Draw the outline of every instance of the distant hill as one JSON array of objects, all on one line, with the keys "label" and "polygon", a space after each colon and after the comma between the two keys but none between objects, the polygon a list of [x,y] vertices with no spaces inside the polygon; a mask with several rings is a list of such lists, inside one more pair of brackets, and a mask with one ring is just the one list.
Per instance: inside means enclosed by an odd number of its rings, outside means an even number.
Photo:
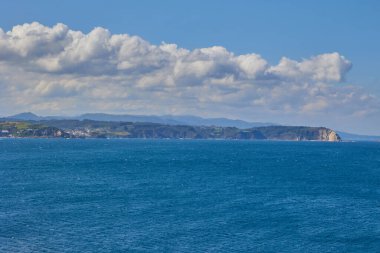
[{"label": "distant hill", "polygon": [[[204,118],[196,116],[186,115],[175,116],[171,115],[156,116],[152,115],[132,115],[126,114],[122,115],[99,113],[89,113],[78,116],[40,116],[30,112],[26,112],[2,118],[0,118],[0,121],[34,121],[38,122],[56,120],[87,120],[107,122],[124,122],[147,123],[153,123],[167,125],[176,125],[201,126],[235,127],[241,129],[255,128],[259,127],[274,126],[279,126],[279,124],[272,123],[254,122],[224,118]],[[337,132],[343,141],[380,141],[380,136],[361,135],[337,131]]]},{"label": "distant hill", "polygon": [[[16,122],[0,122],[0,137],[19,137],[42,138],[70,138],[71,136],[60,129],[56,127],[43,125],[43,124],[30,123],[30,121],[18,121]],[[24,115],[27,117],[29,115]]]},{"label": "distant hill", "polygon": [[64,119],[74,118],[75,117],[56,116],[40,116],[35,114],[31,112],[25,112],[21,113],[6,117],[0,119],[3,121],[6,120],[25,121],[39,121],[43,120]]},{"label": "distant hill", "polygon": [[166,115],[162,116],[146,115],[120,115],[100,113],[91,113],[83,114],[79,116],[68,117],[62,116],[39,116],[30,112],[26,112],[3,118],[9,120],[30,120],[34,121],[67,119],[78,120],[92,120],[99,121],[122,122],[141,122],[174,125],[210,126],[235,127],[243,129],[247,128],[267,126],[278,125],[273,123],[251,122],[241,120],[237,120],[225,118],[204,118],[196,116],[186,115],[180,116]]},{"label": "distant hill", "polygon": [[29,112],[25,112],[23,113],[22,113],[14,115],[13,115],[5,118],[9,119],[24,120],[32,120],[34,121],[41,120],[41,117],[33,113]]},{"label": "distant hill", "polygon": [[100,113],[86,113],[88,114],[83,114],[77,117],[76,118],[76,119],[83,120],[87,119],[88,120],[102,121],[119,122],[146,122],[164,124],[176,125],[181,124],[181,122],[174,119],[165,118],[164,116],[134,115],[119,115]]},{"label": "distant hill", "polygon": [[315,140],[318,141],[341,141],[340,137],[333,130],[323,127],[287,126],[271,126],[242,129],[234,127],[206,126],[174,125],[153,123],[133,122],[97,121],[84,119],[86,120],[54,120],[32,121],[10,121],[0,122],[0,137],[21,137],[44,138],[110,138],[138,138],[161,139],[222,139],[245,140],[282,140],[305,141]]},{"label": "distant hill", "polygon": [[236,120],[224,118],[205,118],[194,116],[187,115],[181,116],[166,115],[162,116],[156,116],[134,115],[120,115],[97,113],[87,113],[76,118],[79,119],[84,119],[102,121],[134,122],[146,122],[163,124],[176,125],[182,125],[205,126],[213,126],[230,127],[245,128],[265,126],[278,125],[273,123],[251,122],[240,120]]}]

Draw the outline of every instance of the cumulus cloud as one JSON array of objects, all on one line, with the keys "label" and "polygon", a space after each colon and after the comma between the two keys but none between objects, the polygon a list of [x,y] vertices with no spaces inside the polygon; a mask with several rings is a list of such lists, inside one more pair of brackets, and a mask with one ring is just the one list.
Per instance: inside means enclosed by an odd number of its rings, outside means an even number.
[{"label": "cumulus cloud", "polygon": [[345,76],[351,68],[351,62],[337,52],[322,54],[298,61],[283,57],[277,65],[271,65],[257,53],[237,55],[220,46],[190,50],[179,47],[175,44],[166,44],[154,45],[139,37],[126,34],[113,34],[106,29],[98,27],[86,34],[80,31],[71,30],[64,23],[49,27],[35,22],[16,26],[11,30],[6,32],[0,29],[0,84],[3,91],[0,95],[0,104],[4,113],[11,108],[7,105],[12,104],[12,110],[28,110],[33,107],[36,112],[54,113],[54,110],[64,110],[70,113],[92,111],[155,113],[189,113],[239,117],[248,113],[253,120],[259,114],[261,119],[271,119],[271,115],[284,114],[310,115],[329,112],[344,113],[348,115],[363,115],[377,112],[378,100],[358,88],[346,84],[337,86],[337,83],[344,82]]},{"label": "cumulus cloud", "polygon": [[96,75],[126,75],[151,74],[157,71],[167,72],[174,80],[190,78],[195,82],[207,79],[221,79],[232,76],[235,80],[256,80],[261,77],[297,79],[320,81],[341,81],[346,73],[351,67],[351,63],[342,56],[337,53],[319,55],[299,62],[285,58],[281,59],[280,64],[271,67],[260,55],[254,54],[240,55],[236,56],[223,47],[217,46],[192,50],[180,49],[174,44],[153,45],[137,36],[130,36],[126,34],[119,34],[113,35],[106,29],[97,27],[87,34],[71,30],[65,24],[58,24],[52,27],[47,27],[35,22],[34,23],[15,26],[11,31],[5,32],[0,29],[0,60],[16,63],[21,63],[24,68],[45,73]]},{"label": "cumulus cloud", "polygon": [[285,57],[281,59],[279,64],[270,68],[269,72],[273,73],[277,75],[291,79],[302,80],[306,80],[310,79],[316,81],[332,81],[339,82],[343,80],[345,74],[349,71],[351,67],[351,63],[342,56],[335,52],[336,53],[325,54],[319,55],[299,62],[285,58]]}]

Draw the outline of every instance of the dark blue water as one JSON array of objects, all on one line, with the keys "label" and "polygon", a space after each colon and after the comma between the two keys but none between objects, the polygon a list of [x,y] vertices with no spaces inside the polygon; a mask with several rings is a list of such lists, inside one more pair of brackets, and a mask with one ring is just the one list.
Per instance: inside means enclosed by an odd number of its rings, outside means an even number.
[{"label": "dark blue water", "polygon": [[68,140],[46,139],[1,139],[0,144],[0,252],[344,252],[380,252],[380,143],[265,142],[238,141],[144,140]]}]

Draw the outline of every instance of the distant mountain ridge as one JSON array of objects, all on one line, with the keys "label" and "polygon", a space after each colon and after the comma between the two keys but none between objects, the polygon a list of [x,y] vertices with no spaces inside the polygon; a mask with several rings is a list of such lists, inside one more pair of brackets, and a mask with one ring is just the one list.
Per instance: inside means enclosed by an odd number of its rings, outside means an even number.
[{"label": "distant mountain ridge", "polygon": [[41,120],[41,117],[33,113],[29,112],[25,112],[18,114],[7,117],[5,117],[9,119],[26,120],[35,120],[33,121]]},{"label": "distant mountain ridge", "polygon": [[[186,115],[179,116],[167,115],[160,116],[148,115],[132,115],[126,114],[122,115],[101,113],[88,113],[77,116],[40,116],[30,112],[23,112],[23,113],[1,118],[0,121],[8,121],[12,120],[17,121],[38,121],[61,120],[92,120],[97,121],[120,122],[130,122],[151,123],[173,125],[207,126],[234,127],[241,129],[245,129],[258,127],[275,126],[279,126],[281,124],[257,122],[250,122],[225,118],[204,118],[196,116]],[[340,131],[337,132],[343,141],[380,141],[380,136],[375,136],[354,134]]]},{"label": "distant mountain ridge", "polygon": [[247,128],[268,126],[279,125],[274,123],[252,122],[245,121],[241,120],[237,120],[225,118],[204,118],[196,116],[186,115],[181,116],[167,115],[160,116],[148,115],[131,115],[127,114],[121,115],[101,113],[88,113],[77,116],[39,116],[33,113],[29,112],[22,113],[6,117],[3,119],[12,120],[30,120],[34,121],[53,120],[65,119],[80,120],[110,121],[111,122],[138,122],[153,123],[173,125],[182,125],[205,126],[235,127],[243,129]]},{"label": "distant mountain ridge", "polygon": [[0,122],[0,137],[7,137],[12,138],[17,137],[21,138],[25,137],[32,138],[136,138],[159,139],[207,139],[252,140],[277,140],[300,141],[342,141],[337,133],[331,129],[323,127],[287,126],[271,126],[242,129],[234,127],[206,126],[173,125],[153,123],[129,122],[95,121],[84,119],[86,120],[56,120],[34,121],[8,121]]}]

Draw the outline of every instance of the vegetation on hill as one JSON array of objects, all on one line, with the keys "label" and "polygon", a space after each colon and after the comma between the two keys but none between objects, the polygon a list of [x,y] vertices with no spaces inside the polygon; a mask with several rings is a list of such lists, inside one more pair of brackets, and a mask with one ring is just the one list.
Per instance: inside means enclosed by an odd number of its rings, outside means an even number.
[{"label": "vegetation on hill", "polygon": [[15,122],[6,122],[0,123],[0,129],[3,136],[26,137],[55,137],[78,138],[155,138],[163,139],[165,138],[172,139],[240,139],[263,140],[267,139],[274,140],[309,140],[332,141],[339,141],[340,137],[333,131],[329,129],[321,127],[305,127],[283,126],[272,126],[241,129],[234,127],[200,126],[178,125],[169,125],[153,123],[113,122],[86,120],[45,120],[47,121]]},{"label": "vegetation on hill", "polygon": [[0,137],[69,137],[71,136],[60,129],[56,127],[43,125],[44,124],[38,124],[27,122],[0,122]]}]

